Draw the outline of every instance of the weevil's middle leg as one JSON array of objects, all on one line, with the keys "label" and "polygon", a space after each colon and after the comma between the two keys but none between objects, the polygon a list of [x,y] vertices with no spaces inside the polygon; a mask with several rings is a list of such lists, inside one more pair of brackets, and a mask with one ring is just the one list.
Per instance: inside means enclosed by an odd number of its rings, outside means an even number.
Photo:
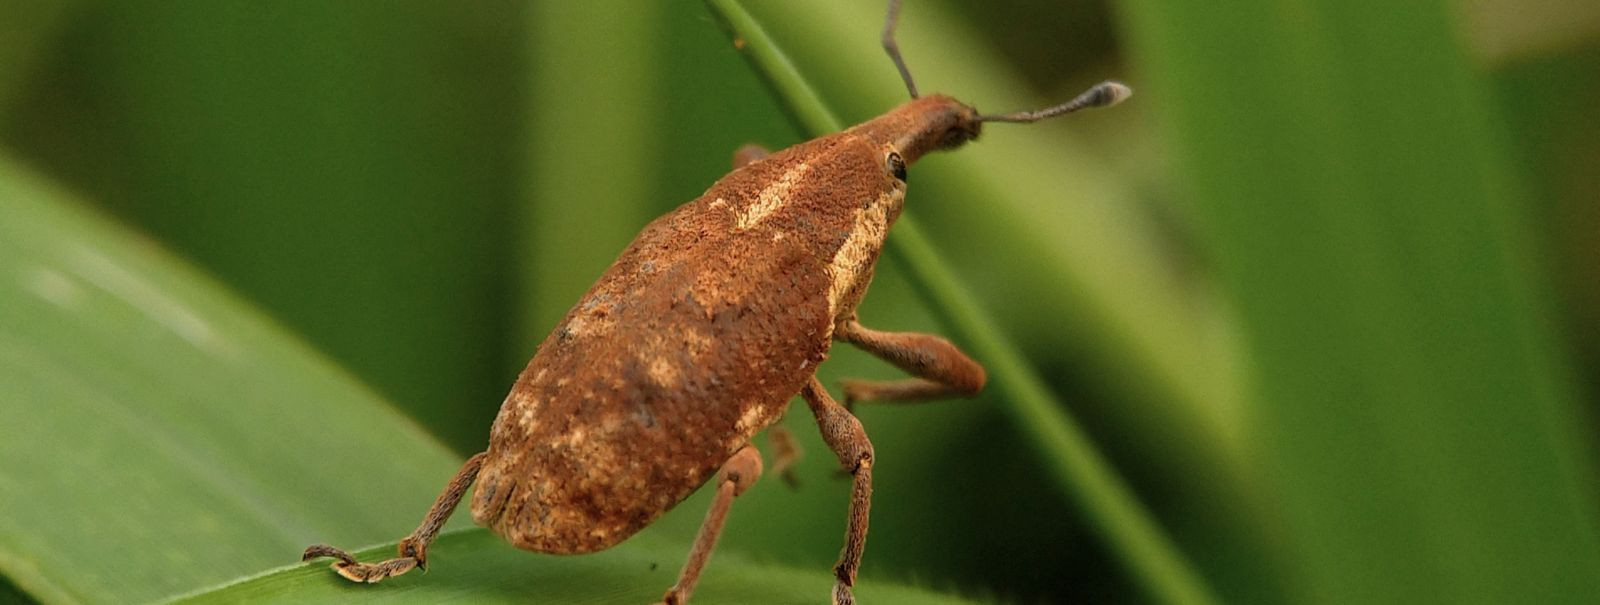
[{"label": "weevil's middle leg", "polygon": [[833,399],[817,379],[813,376],[801,393],[815,416],[825,442],[836,455],[844,469],[853,476],[853,486],[849,508],[845,541],[835,570],[836,582],[832,596],[834,605],[850,605],[855,602],[851,590],[855,583],[867,533],[871,494],[871,473],[874,461],[873,448],[860,422],[847,410]]},{"label": "weevil's middle leg", "polygon": [[716,496],[698,533],[678,580],[664,595],[661,603],[667,605],[680,605],[686,603],[701,573],[708,562],[725,523],[733,499],[741,494],[758,479],[762,471],[762,464],[759,452],[752,446],[746,445],[724,464],[719,479]]},{"label": "weevil's middle leg", "polygon": [[331,557],[338,560],[331,567],[344,578],[357,582],[375,583],[407,572],[414,568],[420,568],[426,571],[426,548],[436,537],[471,483],[476,479],[486,455],[485,451],[469,458],[438,497],[421,523],[412,533],[400,541],[398,548],[398,557],[373,564],[361,563],[346,551],[331,546],[319,544],[307,548],[302,557],[303,562],[323,557]]},{"label": "weevil's middle leg", "polygon": [[895,402],[911,402],[953,396],[971,396],[977,394],[986,382],[986,372],[982,367],[944,338],[929,334],[909,332],[892,333],[867,328],[853,317],[838,322],[835,331],[835,338],[852,344],[904,370],[918,378],[889,381],[845,380],[841,383],[845,396],[845,407],[850,410],[860,401]]},{"label": "weevil's middle leg", "polygon": [[797,488],[800,482],[793,468],[802,455],[801,447],[791,431],[779,424],[775,424],[768,429],[767,436],[772,447],[773,459],[773,469],[791,489]]}]

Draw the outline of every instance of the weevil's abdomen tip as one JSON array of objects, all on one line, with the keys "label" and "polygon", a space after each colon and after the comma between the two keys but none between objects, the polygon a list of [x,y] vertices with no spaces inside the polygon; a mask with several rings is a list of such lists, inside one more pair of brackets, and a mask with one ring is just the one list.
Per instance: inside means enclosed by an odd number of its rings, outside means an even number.
[{"label": "weevil's abdomen tip", "polygon": [[1133,90],[1129,86],[1117,81],[1106,81],[1097,86],[1095,106],[1102,107],[1112,106],[1122,102],[1132,96]]}]

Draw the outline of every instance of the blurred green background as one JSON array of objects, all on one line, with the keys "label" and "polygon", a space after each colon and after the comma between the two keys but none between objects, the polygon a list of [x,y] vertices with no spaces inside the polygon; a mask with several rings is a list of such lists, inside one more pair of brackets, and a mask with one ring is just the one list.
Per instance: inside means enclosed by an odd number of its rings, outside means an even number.
[{"label": "blurred green background", "polygon": [[[973,146],[913,166],[908,206],[956,278],[1084,432],[1201,586],[1168,592],[1095,518],[1094,491],[1049,473],[1056,451],[1025,438],[996,389],[976,400],[862,410],[880,460],[864,576],[1005,602],[1582,602],[1600,592],[1594,453],[1600,360],[1600,5],[1588,0],[1317,1],[1206,3],[909,0],[900,43],[920,85],[998,112],[1046,105],[1113,76],[1139,91],[1123,106],[1032,126],[992,125]],[[703,192],[746,141],[781,147],[807,138],[700,2],[0,2],[0,135],[5,195],[94,208],[210,275],[374,390],[460,457],[481,450],[500,399],[542,337],[646,221]],[[877,44],[881,2],[745,3],[840,118],[852,124],[888,109],[905,95]],[[822,573],[838,553],[847,488],[802,408],[787,419],[807,451],[798,491],[768,480],[737,503],[721,550]],[[901,263],[884,262],[861,317],[878,328],[949,332],[938,295],[916,287]],[[53,548],[21,525],[0,528],[0,600],[102,600],[38,588],[36,563]],[[40,348],[71,364],[113,364],[63,338],[18,336],[49,312],[0,301],[0,353]],[[448,476],[431,455],[415,500],[389,505],[400,522],[349,539],[398,539]],[[14,252],[100,232],[43,231],[24,205],[0,206]],[[0,483],[0,511],[59,506],[50,481]],[[821,375],[894,377],[894,369],[841,346]],[[19,369],[0,391],[5,416],[47,413]],[[686,545],[706,507],[703,493],[663,520],[659,535]],[[249,563],[190,585],[150,588],[140,600],[166,598],[272,566]],[[31,433],[35,444],[68,448],[71,434]],[[99,573],[155,562],[108,557]]]}]

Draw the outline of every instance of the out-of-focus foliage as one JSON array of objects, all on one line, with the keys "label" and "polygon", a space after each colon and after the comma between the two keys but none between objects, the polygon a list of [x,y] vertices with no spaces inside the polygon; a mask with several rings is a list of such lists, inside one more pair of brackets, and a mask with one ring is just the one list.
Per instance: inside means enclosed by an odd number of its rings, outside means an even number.
[{"label": "out-of-focus foliage", "polygon": [[[1139,91],[1124,106],[1031,126],[993,125],[970,147],[913,166],[908,206],[960,284],[1053,392],[1214,595],[1228,601],[1583,600],[1597,581],[1592,415],[1600,374],[1600,121],[1600,18],[1585,0],[1414,2],[1298,0],[1231,3],[906,0],[901,46],[921,85],[997,111],[1045,105],[1113,76]],[[22,175],[36,171],[208,272],[378,391],[460,456],[479,450],[507,386],[553,322],[647,220],[705,190],[745,141],[781,148],[803,136],[699,2],[368,3],[155,1],[34,3],[0,0],[0,142],[14,161],[0,192],[34,191]],[[1140,601],[1151,586],[1052,478],[1061,462],[1020,437],[995,389],[979,400],[862,409],[880,460],[864,577],[1023,601]],[[879,2],[751,0],[747,6],[841,119],[862,120],[905,98],[877,42]],[[786,420],[807,450],[799,491],[765,480],[737,503],[722,548],[730,556],[824,574],[838,550],[847,490],[803,407]],[[31,319],[22,294],[0,304],[0,343],[18,343],[29,328],[57,355],[138,384],[163,376],[79,337]],[[861,316],[878,328],[950,332],[898,265],[884,262]],[[26,497],[6,490],[0,518],[68,497],[69,456],[35,453],[38,471]],[[371,498],[386,513],[350,525],[370,542],[400,537],[423,509]],[[650,535],[659,545],[686,545],[707,504],[702,493],[675,510]],[[373,403],[351,394],[290,401],[266,391],[255,405],[350,414]],[[14,381],[0,384],[0,413],[42,420],[50,400]],[[822,377],[894,377],[894,369],[840,346]],[[2,205],[0,232],[65,243],[86,233],[32,222]],[[217,407],[227,373],[208,371],[160,387]],[[412,480],[423,501],[449,474],[439,452]],[[214,581],[294,560],[290,552],[206,571]],[[128,555],[103,563],[144,577],[175,563]],[[34,599],[61,596],[36,584],[1,557],[0,572]],[[0,553],[55,534],[23,531],[0,535]],[[347,437],[375,438],[400,417],[385,409],[376,425]],[[38,448],[70,448],[68,434],[37,434]],[[461,557],[514,561],[539,555],[473,551]],[[156,339],[141,356],[183,360]],[[303,503],[327,502],[340,487],[318,485]],[[182,502],[198,507],[216,492],[197,486]],[[135,546],[101,535],[106,557]],[[115,459],[136,465],[153,454],[136,448]],[[351,486],[338,501],[367,501],[370,491]],[[9,361],[0,376],[32,376]],[[172,518],[147,530],[178,531]]]},{"label": "out-of-focus foliage", "polygon": [[[1565,348],[1556,341],[1557,319],[1528,220],[1532,208],[1493,108],[1489,82],[1476,69],[1443,2],[1304,2],[1293,12],[1276,3],[1237,3],[1213,11],[1154,0],[1127,3],[1133,46],[1151,82],[1220,283],[1235,303],[1250,360],[1252,444],[1283,528],[1293,588],[1308,597],[1344,602],[1441,600],[1451,602],[1560,601],[1600,593],[1600,542],[1594,532],[1594,470]],[[1230,77],[1250,82],[1238,92],[1214,85]]]}]

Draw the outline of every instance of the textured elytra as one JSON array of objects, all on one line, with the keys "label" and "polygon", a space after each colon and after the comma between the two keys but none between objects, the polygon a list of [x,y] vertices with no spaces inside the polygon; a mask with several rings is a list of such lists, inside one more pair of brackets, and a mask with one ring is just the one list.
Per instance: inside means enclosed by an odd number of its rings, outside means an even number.
[{"label": "textured elytra", "polygon": [[896,152],[909,164],[931,150],[958,145],[978,135],[975,111],[947,97],[929,95],[845,132],[799,144],[730,173],[701,196],[649,224],[547,337],[517,381],[497,417],[471,505],[473,517],[519,547],[548,553],[583,553],[604,549],[629,537],[689,495],[759,431],[775,421],[827,356],[836,322],[851,316],[864,293],[890,225],[900,212],[906,185],[894,176],[887,157]]}]

